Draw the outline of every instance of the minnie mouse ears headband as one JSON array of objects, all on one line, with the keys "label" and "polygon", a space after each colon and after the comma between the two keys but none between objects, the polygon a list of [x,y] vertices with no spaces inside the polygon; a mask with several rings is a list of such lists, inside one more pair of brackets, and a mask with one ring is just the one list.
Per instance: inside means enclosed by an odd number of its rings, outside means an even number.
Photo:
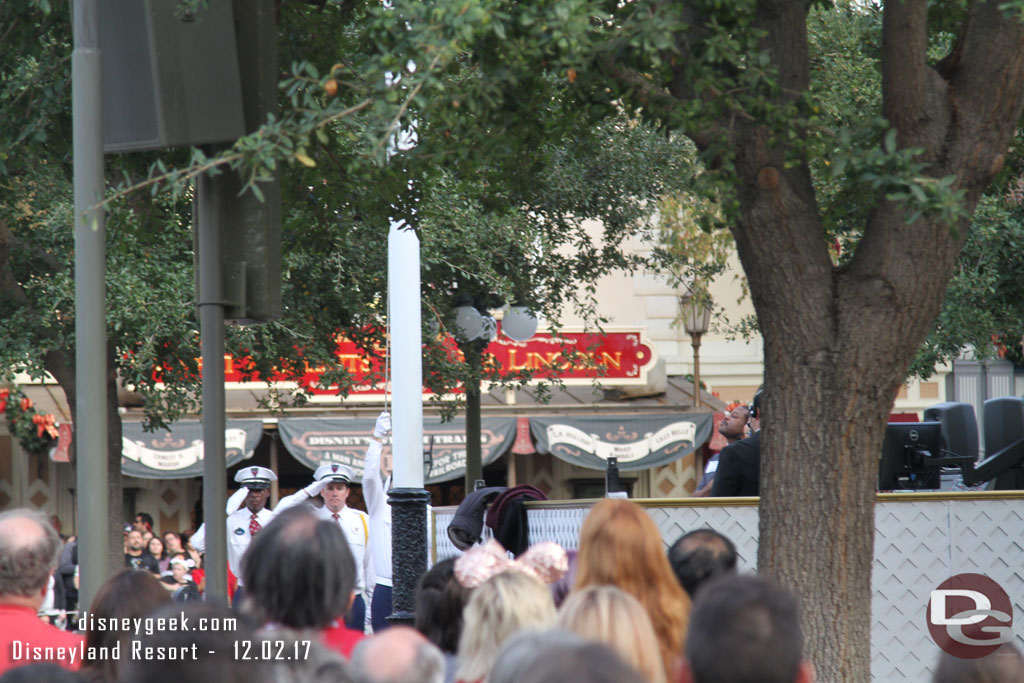
[{"label": "minnie mouse ears headband", "polygon": [[474,589],[495,575],[511,570],[520,571],[534,577],[544,583],[553,583],[562,577],[568,570],[568,560],[566,551],[556,543],[547,541],[533,545],[516,559],[509,559],[505,550],[498,541],[492,540],[485,545],[472,547],[456,560],[454,570],[455,579],[464,587]]}]

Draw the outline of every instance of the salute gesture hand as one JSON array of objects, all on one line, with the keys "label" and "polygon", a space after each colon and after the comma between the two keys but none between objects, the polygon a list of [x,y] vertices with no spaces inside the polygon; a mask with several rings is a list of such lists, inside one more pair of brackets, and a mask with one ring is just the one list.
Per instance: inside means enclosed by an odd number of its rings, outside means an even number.
[{"label": "salute gesture hand", "polygon": [[376,438],[382,438],[391,432],[392,426],[390,413],[385,411],[380,414],[377,419],[375,425],[373,435]]}]

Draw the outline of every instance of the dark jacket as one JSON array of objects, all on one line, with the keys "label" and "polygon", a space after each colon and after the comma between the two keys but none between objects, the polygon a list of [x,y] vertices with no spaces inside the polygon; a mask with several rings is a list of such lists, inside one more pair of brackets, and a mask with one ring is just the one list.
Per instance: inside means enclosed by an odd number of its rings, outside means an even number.
[{"label": "dark jacket", "polygon": [[760,459],[761,447],[761,430],[749,437],[735,442],[722,449],[719,456],[719,463],[710,495],[714,497],[727,496],[759,496]]}]

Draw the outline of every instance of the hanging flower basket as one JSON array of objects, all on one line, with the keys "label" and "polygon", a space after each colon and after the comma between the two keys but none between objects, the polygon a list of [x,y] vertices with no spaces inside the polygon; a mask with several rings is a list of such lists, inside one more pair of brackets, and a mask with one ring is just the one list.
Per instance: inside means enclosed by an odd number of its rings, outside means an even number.
[{"label": "hanging flower basket", "polygon": [[32,400],[15,387],[14,389],[0,389],[0,414],[5,415],[10,434],[16,438],[26,452],[43,455],[47,453],[58,437],[58,424],[53,414],[43,414],[35,410]]}]

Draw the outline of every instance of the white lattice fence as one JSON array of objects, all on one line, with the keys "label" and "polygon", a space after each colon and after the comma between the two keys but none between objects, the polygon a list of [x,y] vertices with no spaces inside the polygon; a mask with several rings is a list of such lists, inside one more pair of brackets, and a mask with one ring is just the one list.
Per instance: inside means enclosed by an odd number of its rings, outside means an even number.
[{"label": "white lattice fence", "polygon": [[[940,652],[927,631],[926,610],[931,591],[952,575],[971,572],[987,575],[1002,586],[1013,602],[1015,622],[1024,619],[1024,496],[1002,497],[979,494],[920,495],[886,499],[877,504],[872,609],[872,680],[881,682],[928,681]],[[666,547],[686,531],[708,526],[730,537],[737,546],[740,571],[756,570],[758,511],[755,505],[696,504],[692,501],[639,500],[657,524]],[[594,501],[531,503],[528,512],[531,542],[554,540],[569,549],[577,549],[579,528]],[[458,554],[447,538],[446,529],[454,511],[435,513],[438,559]],[[1023,629],[1015,627],[1017,647],[1024,649]]]}]

